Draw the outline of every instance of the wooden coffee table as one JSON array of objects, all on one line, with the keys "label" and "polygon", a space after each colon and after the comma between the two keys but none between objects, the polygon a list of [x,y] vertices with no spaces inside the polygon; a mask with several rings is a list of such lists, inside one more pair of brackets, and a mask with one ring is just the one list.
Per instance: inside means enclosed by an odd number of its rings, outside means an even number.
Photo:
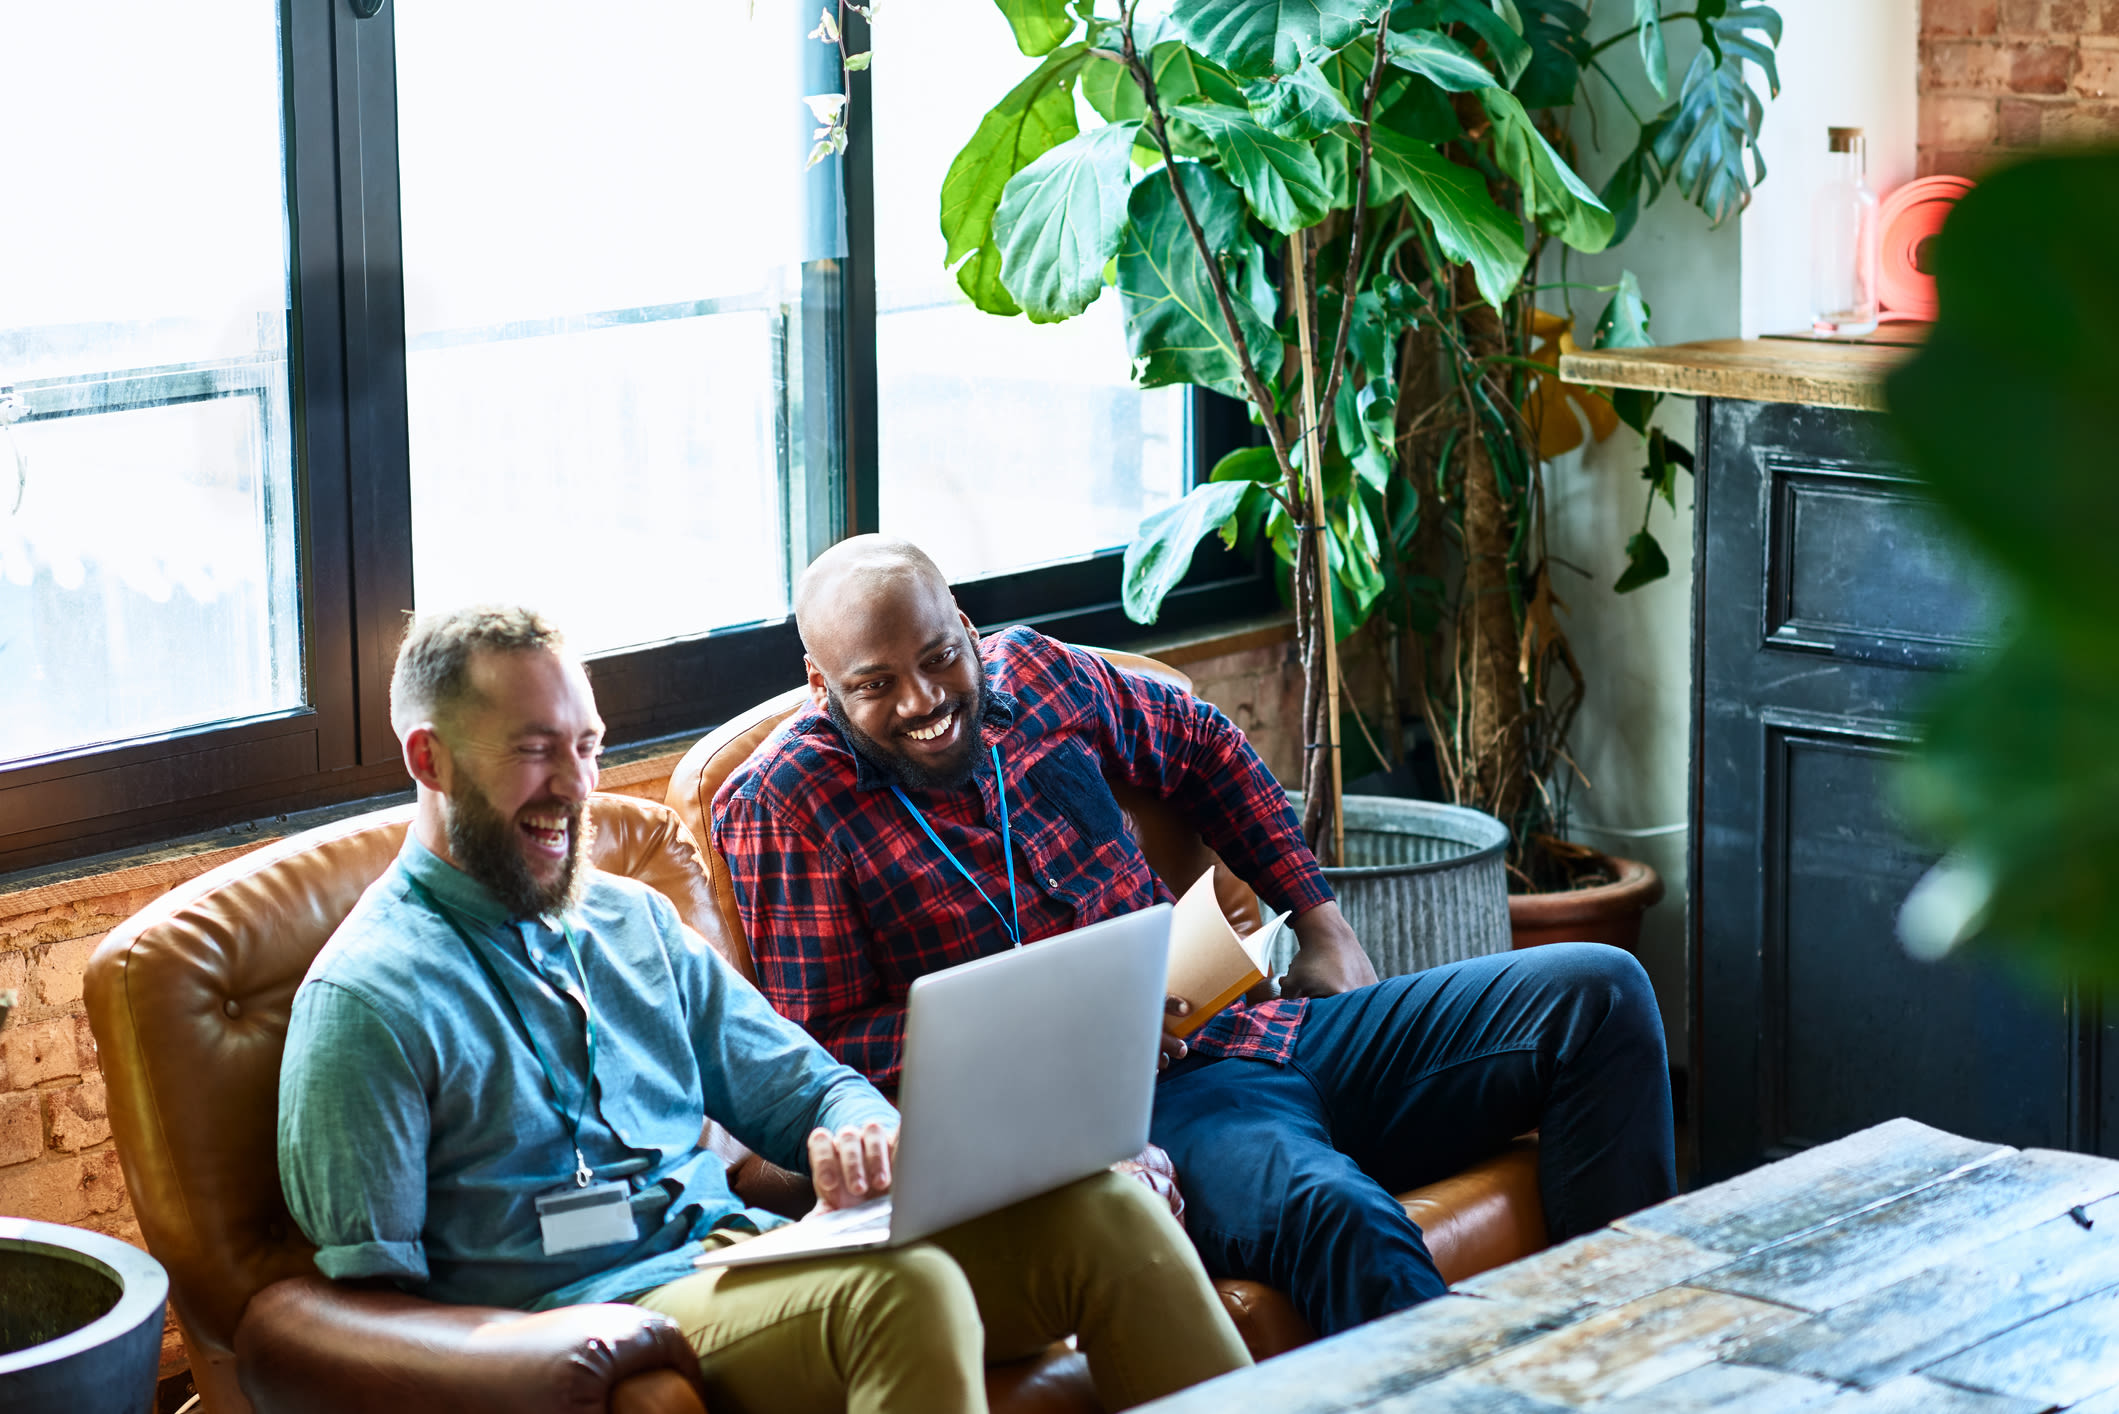
[{"label": "wooden coffee table", "polygon": [[1308,1413],[1352,1410],[1532,1414],[1591,1409],[1619,1414],[1811,1409],[1832,1414],[2119,1414],[2119,1162],[2065,1152],[2014,1149],[1965,1139],[1901,1118],[1649,1209],[1538,1255],[1471,1279],[1440,1299],[1146,1406],[1157,1414]]}]

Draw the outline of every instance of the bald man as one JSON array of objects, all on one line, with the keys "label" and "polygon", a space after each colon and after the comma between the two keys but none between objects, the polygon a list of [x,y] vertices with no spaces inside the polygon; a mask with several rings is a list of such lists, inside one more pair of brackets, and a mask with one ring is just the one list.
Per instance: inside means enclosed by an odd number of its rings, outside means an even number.
[{"label": "bald man", "polygon": [[1185,1043],[1166,1038],[1152,1137],[1176,1162],[1190,1235],[1212,1275],[1259,1279],[1284,1289],[1320,1334],[1334,1333],[1445,1290],[1418,1228],[1389,1195],[1457,1172],[1537,1128],[1546,1226],[1558,1242],[1674,1192],[1671,1107],[1660,1019],[1644,973],[1627,953],[1590,943],[1551,946],[1378,982],[1301,835],[1285,794],[1231,722],[1207,703],[1020,627],[981,639],[929,557],[905,541],[864,535],[821,555],[799,584],[796,605],[812,701],[730,777],[714,800],[715,825],[767,997],[836,1056],[887,1089],[898,1079],[907,988],[920,975],[1168,900],[1110,791],[1114,780],[1167,799],[1270,905],[1289,914],[1299,947],[1277,1000],[1229,1007]]}]

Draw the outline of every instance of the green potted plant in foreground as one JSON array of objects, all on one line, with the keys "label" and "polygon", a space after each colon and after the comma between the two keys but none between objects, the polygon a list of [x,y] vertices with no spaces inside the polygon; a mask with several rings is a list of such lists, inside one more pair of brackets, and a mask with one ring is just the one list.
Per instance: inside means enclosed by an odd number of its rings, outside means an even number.
[{"label": "green potted plant in foreground", "polygon": [[[1649,427],[1653,397],[1560,388],[1554,369],[1570,322],[1538,309],[1529,279],[1550,247],[1593,253],[1626,236],[1643,205],[1671,186],[1719,222],[1748,201],[1763,103],[1743,80],[1748,59],[1776,86],[1777,13],[1744,0],[1709,0],[1666,20],[1656,0],[1633,0],[1630,29],[1592,45],[1586,10],[1570,0],[1175,0],[1152,19],[1131,0],[1105,15],[1057,0],[1011,0],[1001,6],[1024,53],[1042,61],[992,108],[951,168],[941,194],[942,229],[960,286],[982,310],[1050,323],[1077,315],[1114,285],[1122,302],[1137,384],[1187,383],[1244,399],[1263,441],[1225,457],[1207,483],[1145,521],[1126,555],[1125,606],[1148,623],[1209,532],[1235,547],[1268,543],[1293,606],[1305,685],[1304,832],[1326,862],[1345,862],[1336,822],[1347,759],[1358,747],[1388,766],[1402,753],[1401,719],[1425,723],[1448,800],[1487,811],[1514,828],[1508,868],[1518,889],[1567,887],[1579,852],[1559,844],[1572,769],[1565,740],[1585,683],[1558,622],[1544,539],[1540,462],[1582,438],[1575,408],[1604,436],[1623,421],[1647,438],[1647,505],[1667,499],[1690,454]],[[1704,44],[1664,111],[1638,119],[1634,145],[1599,193],[1570,161],[1566,113],[1618,45],[1636,51],[1656,92],[1668,96],[1664,25],[1695,22]],[[1601,345],[1647,344],[1647,309],[1630,274],[1611,289],[1594,338]],[[1384,698],[1378,723],[1342,692],[1339,645],[1357,636]],[[1645,516],[1616,589],[1628,590],[1668,572]],[[1080,128],[1076,92],[1102,121]]]}]

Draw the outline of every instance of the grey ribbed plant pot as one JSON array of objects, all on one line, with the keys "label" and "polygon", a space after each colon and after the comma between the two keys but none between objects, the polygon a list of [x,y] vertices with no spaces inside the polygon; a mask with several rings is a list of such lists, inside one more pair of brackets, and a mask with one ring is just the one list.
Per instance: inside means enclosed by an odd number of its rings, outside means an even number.
[{"label": "grey ribbed plant pot", "polygon": [[[1347,863],[1324,871],[1351,926],[1382,977],[1397,976],[1446,963],[1508,951],[1511,945],[1505,854],[1510,837],[1507,827],[1493,816],[1467,807],[1392,797],[1348,795],[1344,802]],[[1299,814],[1301,793],[1289,792]],[[1287,956],[1281,956],[1276,970],[1285,970]]]},{"label": "grey ribbed plant pot", "polygon": [[0,1218],[0,1414],[139,1414],[154,1401],[169,1281],[161,1265],[145,1253],[111,1237],[71,1227],[16,1218]]}]

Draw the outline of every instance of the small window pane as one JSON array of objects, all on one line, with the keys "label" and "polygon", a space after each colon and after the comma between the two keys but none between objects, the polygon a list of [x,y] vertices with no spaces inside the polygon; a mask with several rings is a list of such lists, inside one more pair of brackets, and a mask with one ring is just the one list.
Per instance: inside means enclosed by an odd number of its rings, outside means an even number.
[{"label": "small window pane", "polygon": [[0,226],[0,762],[294,707],[303,703],[287,383],[288,275],[278,5],[271,0],[229,0],[204,7],[112,0],[98,5],[11,5],[0,11],[0,133],[6,133]]},{"label": "small window pane", "polygon": [[537,0],[510,6],[503,23],[489,7],[418,4],[395,8],[416,603],[424,610],[483,599],[531,603],[556,618],[582,651],[610,650],[783,615],[788,607],[789,488],[803,473],[798,409],[783,392],[800,383],[804,185],[799,35],[780,6],[647,0],[606,7]]},{"label": "small window pane", "polygon": [[1132,386],[1118,294],[1108,288],[1084,315],[1058,325],[1031,325],[1023,315],[1004,320],[971,307],[944,264],[946,249],[938,224],[941,185],[951,163],[989,108],[1038,63],[1018,52],[1005,18],[992,6],[890,5],[877,14],[873,65],[881,528],[917,540],[957,581],[1080,556],[1127,543],[1143,516],[1183,495],[1188,464],[1185,393],[1175,388],[1142,391]]}]

